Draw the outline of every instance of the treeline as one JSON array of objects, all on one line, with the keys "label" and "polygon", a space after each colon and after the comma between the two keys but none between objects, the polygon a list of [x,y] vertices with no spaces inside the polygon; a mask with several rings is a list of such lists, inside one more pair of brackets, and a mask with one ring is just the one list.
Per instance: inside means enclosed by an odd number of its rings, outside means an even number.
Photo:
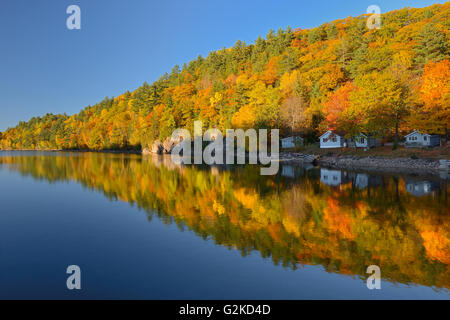
[{"label": "treeline", "polygon": [[260,36],[251,46],[239,41],[232,47],[212,52],[205,58],[200,56],[181,67],[177,66],[152,84],[145,83],[133,92],[127,92],[116,98],[106,98],[96,105],[87,107],[75,115],[49,115],[34,118],[0,134],[0,149],[121,149],[146,147],[157,139],[164,140],[176,128],[186,128],[192,131],[194,120],[202,120],[205,128],[281,128],[282,134],[301,133],[311,142],[327,129],[338,129],[351,134],[362,131],[381,137],[394,137],[413,129],[446,135],[450,118],[450,63],[449,59],[450,37],[450,2],[423,8],[407,8],[383,14],[381,29],[367,29],[367,15],[337,20],[309,30],[293,29],[270,31],[263,40]]}]

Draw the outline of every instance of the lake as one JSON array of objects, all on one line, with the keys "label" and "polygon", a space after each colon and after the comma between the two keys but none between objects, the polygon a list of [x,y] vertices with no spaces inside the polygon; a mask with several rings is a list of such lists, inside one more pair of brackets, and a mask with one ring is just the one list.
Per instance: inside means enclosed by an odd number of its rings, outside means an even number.
[{"label": "lake", "polygon": [[[0,151],[0,299],[445,299],[450,299],[450,220],[448,180],[432,177],[375,174],[313,167],[282,165],[277,176],[261,176],[257,166],[210,167],[173,164],[170,157],[91,153],[24,152]],[[81,270],[81,290],[67,290],[68,265],[78,265]],[[369,265],[379,266],[381,273],[381,290],[368,290],[366,280],[371,275],[366,272]]]}]

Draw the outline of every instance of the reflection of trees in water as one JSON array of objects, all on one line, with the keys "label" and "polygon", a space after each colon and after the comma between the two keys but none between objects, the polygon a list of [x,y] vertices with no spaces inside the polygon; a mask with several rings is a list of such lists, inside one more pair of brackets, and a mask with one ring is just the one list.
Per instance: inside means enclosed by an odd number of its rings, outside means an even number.
[{"label": "reflection of trees in water", "polygon": [[343,175],[345,183],[335,186],[324,184],[318,169],[306,170],[297,167],[289,176],[260,176],[256,166],[237,167],[227,171],[221,168],[178,166],[170,162],[170,158],[88,153],[69,156],[52,156],[0,157],[0,164],[35,178],[51,182],[72,180],[80,183],[87,188],[103,192],[109,199],[125,201],[136,205],[147,212],[149,219],[156,215],[166,223],[175,223],[181,228],[187,227],[204,238],[211,238],[218,244],[240,250],[244,256],[255,249],[264,257],[271,257],[275,264],[295,268],[300,264],[320,264],[328,271],[365,277],[365,269],[370,263],[381,266],[383,277],[395,282],[420,284],[442,288],[450,288],[450,216],[447,200],[447,186],[445,182],[431,193],[417,198],[407,190],[408,181],[390,176],[362,176],[348,171]]}]

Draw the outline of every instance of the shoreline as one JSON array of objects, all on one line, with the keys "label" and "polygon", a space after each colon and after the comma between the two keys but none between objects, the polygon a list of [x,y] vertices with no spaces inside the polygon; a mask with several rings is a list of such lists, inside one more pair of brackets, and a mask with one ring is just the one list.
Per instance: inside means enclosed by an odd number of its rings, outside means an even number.
[{"label": "shoreline", "polygon": [[88,150],[90,149],[83,150],[79,150],[71,149],[73,150],[55,149],[40,150],[32,149],[10,149],[6,150],[0,150],[0,152],[12,152],[17,151],[22,152],[26,151],[33,152],[60,152],[81,153],[104,153],[125,154],[136,154],[141,155],[142,153],[141,151],[135,150]]}]

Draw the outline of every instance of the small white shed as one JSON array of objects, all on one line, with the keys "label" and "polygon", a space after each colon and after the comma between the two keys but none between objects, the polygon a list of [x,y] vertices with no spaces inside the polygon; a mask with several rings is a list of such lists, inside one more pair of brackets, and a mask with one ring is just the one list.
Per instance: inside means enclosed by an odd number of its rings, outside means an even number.
[{"label": "small white shed", "polygon": [[292,136],[282,139],[281,140],[281,144],[283,149],[289,149],[304,145],[303,144],[303,138],[299,136]]},{"label": "small white shed", "polygon": [[408,147],[430,147],[439,146],[440,144],[440,136],[438,135],[432,135],[424,133],[420,133],[420,132],[416,130],[406,136],[405,137],[406,141],[405,142],[405,146]]},{"label": "small white shed", "polygon": [[361,148],[371,148],[381,146],[381,141],[376,138],[365,133],[361,132],[360,135],[355,137],[354,140],[356,147]]},{"label": "small white shed", "polygon": [[331,130],[329,130],[321,136],[320,137],[320,148],[339,148],[344,147],[344,146],[346,142],[345,135],[344,133]]}]

